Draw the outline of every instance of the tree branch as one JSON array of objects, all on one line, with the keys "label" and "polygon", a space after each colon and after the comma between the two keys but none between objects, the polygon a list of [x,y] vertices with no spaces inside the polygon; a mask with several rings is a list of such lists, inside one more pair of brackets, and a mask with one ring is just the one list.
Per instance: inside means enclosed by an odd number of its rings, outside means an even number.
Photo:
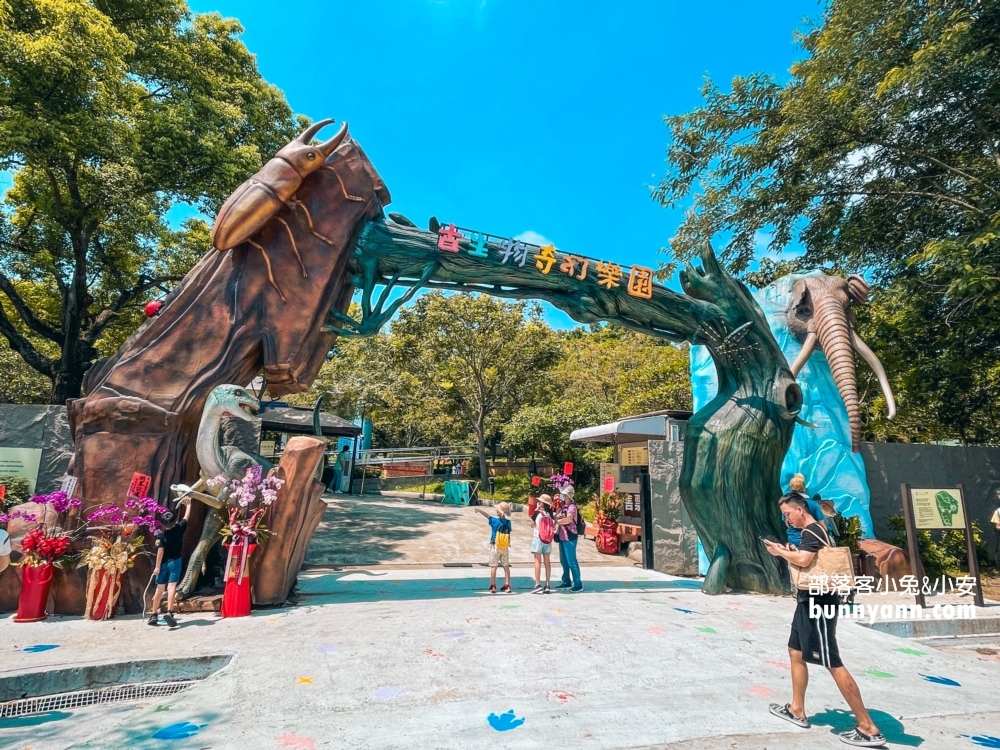
[{"label": "tree branch", "polygon": [[53,370],[52,361],[42,356],[38,351],[12,324],[2,306],[0,304],[0,333],[7,339],[9,346],[23,358],[27,364],[38,372],[50,378],[53,376]]},{"label": "tree branch", "polygon": [[56,343],[61,343],[62,339],[61,331],[48,325],[39,319],[26,303],[7,276],[0,271],[0,289],[9,299],[23,322],[34,332]]},{"label": "tree branch", "polygon": [[97,315],[94,321],[81,338],[85,342],[90,345],[94,345],[96,341],[107,327],[120,313],[127,305],[144,292],[158,286],[163,283],[180,281],[183,277],[177,276],[169,276],[150,279],[140,278],[140,284],[122,293],[119,297],[110,307],[103,310]]}]

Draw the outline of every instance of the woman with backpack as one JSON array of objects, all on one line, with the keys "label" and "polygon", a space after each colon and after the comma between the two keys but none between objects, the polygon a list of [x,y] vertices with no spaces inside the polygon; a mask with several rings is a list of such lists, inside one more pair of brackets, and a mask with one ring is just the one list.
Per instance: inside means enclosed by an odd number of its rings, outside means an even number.
[{"label": "woman with backpack", "polygon": [[580,568],[577,558],[577,544],[579,536],[584,535],[585,523],[581,517],[574,500],[575,492],[573,485],[568,485],[559,490],[560,499],[559,510],[556,515],[557,539],[559,546],[559,556],[562,569],[561,584],[556,587],[562,589],[569,588],[573,592],[583,591]]},{"label": "woman with backpack", "polygon": [[[551,592],[550,586],[551,574],[551,549],[556,530],[555,522],[552,512],[553,498],[547,494],[542,494],[538,499],[538,505],[531,517],[534,529],[531,550],[534,557],[534,587],[531,593],[540,594],[547,594]],[[543,562],[545,571],[545,586],[541,584],[541,570]]]}]

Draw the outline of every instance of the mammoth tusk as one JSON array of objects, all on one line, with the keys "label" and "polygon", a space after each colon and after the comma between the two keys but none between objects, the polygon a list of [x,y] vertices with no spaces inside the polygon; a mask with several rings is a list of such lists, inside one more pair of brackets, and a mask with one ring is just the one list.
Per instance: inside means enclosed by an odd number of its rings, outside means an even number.
[{"label": "mammoth tusk", "polygon": [[342,143],[346,136],[348,127],[347,122],[344,122],[336,134],[329,140],[317,147],[320,152],[324,154],[324,156],[328,156]]},{"label": "mammoth tusk", "polygon": [[814,331],[809,331],[804,341],[800,352],[796,359],[792,364],[790,368],[793,376],[797,376],[800,371],[814,351],[817,343],[817,335]]},{"label": "mammoth tusk", "polygon": [[888,419],[893,419],[896,412],[896,407],[893,394],[884,367],[876,355],[860,337],[851,329],[850,336],[852,345],[876,374],[883,392],[886,398],[888,410]]},{"label": "mammoth tusk", "polygon": [[328,118],[314,123],[301,134],[296,140],[304,144],[308,144],[317,133],[324,127],[334,122],[334,119]]}]

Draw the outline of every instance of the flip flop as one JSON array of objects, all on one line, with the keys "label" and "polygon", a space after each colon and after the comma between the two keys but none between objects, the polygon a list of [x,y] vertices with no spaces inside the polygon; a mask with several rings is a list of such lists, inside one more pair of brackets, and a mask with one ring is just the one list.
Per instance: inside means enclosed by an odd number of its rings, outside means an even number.
[{"label": "flip flop", "polygon": [[811,726],[807,718],[800,718],[791,713],[789,704],[782,705],[773,703],[769,705],[769,710],[771,714],[790,722],[803,729],[807,729]]}]

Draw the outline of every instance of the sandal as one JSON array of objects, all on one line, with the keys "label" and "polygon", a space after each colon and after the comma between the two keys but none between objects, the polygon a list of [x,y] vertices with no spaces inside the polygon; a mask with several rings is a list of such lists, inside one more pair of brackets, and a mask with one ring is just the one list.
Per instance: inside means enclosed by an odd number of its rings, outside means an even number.
[{"label": "sandal", "polygon": [[807,729],[811,726],[807,717],[796,717],[790,710],[790,704],[782,705],[773,703],[768,707],[771,714],[788,721],[803,729]]},{"label": "sandal", "polygon": [[858,727],[848,732],[841,733],[840,737],[841,741],[849,745],[863,747],[880,747],[885,746],[887,741],[882,734],[868,735],[862,732]]}]

